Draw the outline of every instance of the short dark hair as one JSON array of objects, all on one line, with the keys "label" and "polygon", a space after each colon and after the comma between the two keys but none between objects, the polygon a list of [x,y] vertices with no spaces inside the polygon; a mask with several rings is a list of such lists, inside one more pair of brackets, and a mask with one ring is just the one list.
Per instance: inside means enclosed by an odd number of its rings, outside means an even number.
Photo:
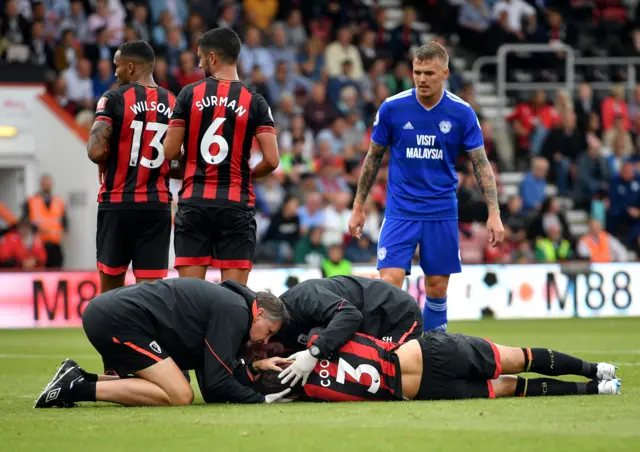
[{"label": "short dark hair", "polygon": [[287,307],[282,300],[270,292],[266,291],[261,291],[256,293],[256,300],[258,308],[263,309],[269,320],[276,322],[281,322],[285,324],[289,323],[290,317]]},{"label": "short dark hair", "polygon": [[439,43],[435,41],[430,41],[417,49],[414,54],[414,59],[418,61],[430,61],[437,60],[441,61],[446,68],[448,66],[449,58],[448,52],[444,46]]},{"label": "short dark hair", "polygon": [[134,41],[130,41],[123,44],[117,49],[121,52],[121,57],[128,58],[138,59],[147,64],[153,65],[155,61],[155,54],[152,47],[146,42],[141,40],[136,40]]},{"label": "short dark hair", "polygon": [[[261,373],[254,383],[253,389],[260,394],[266,395],[278,393],[283,391],[289,387],[290,383],[283,384],[281,380],[278,376],[281,373],[277,371],[266,371]],[[287,397],[294,397],[300,400],[305,398],[305,394],[300,380],[292,389],[291,393],[288,394]],[[281,368],[285,369],[289,365],[281,365]]]},{"label": "short dark hair", "polygon": [[240,39],[236,32],[230,28],[222,27],[218,28],[212,29],[204,33],[198,40],[197,45],[206,52],[213,52],[225,63],[230,64],[236,62],[240,53],[241,45]]}]

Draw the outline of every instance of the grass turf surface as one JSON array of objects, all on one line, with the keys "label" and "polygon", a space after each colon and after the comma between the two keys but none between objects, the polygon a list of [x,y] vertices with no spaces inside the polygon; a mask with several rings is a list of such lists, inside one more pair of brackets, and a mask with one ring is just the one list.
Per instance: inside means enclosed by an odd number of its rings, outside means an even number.
[{"label": "grass turf surface", "polygon": [[640,451],[640,318],[630,319],[610,319],[458,322],[450,324],[450,331],[487,337],[503,345],[548,347],[593,361],[607,361],[619,365],[618,374],[623,379],[622,396],[596,396],[428,402],[318,404],[293,404],[263,406],[203,405],[196,388],[196,405],[182,408],[127,408],[106,404],[84,404],[74,409],[32,410],[34,401],[63,358],[72,357],[88,370],[98,372],[102,363],[80,329],[0,330],[0,450],[13,452],[42,450],[54,451],[125,451],[132,450],[169,451],[185,450],[242,451],[288,450],[293,451],[356,451],[471,450],[475,452],[532,451],[589,451],[594,450]]}]

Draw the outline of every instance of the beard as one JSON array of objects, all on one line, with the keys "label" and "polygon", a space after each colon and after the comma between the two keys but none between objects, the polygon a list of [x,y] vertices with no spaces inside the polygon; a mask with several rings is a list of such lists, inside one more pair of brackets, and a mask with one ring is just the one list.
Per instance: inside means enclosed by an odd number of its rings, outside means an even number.
[{"label": "beard", "polygon": [[210,66],[208,62],[207,62],[203,69],[203,70],[205,77],[211,77],[212,75],[212,71],[210,70]]}]

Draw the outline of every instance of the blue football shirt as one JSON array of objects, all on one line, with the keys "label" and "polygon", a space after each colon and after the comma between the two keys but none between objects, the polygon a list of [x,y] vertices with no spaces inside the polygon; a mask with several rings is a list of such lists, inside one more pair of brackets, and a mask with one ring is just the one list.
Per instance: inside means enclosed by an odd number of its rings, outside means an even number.
[{"label": "blue football shirt", "polygon": [[457,206],[456,191],[458,180],[454,165],[461,149],[468,152],[484,146],[480,123],[471,106],[460,98],[445,90],[439,103],[430,109],[425,108],[418,100],[414,88],[390,97],[384,101],[376,115],[371,137],[371,142],[391,148],[385,217],[415,220],[434,220],[457,219]]}]

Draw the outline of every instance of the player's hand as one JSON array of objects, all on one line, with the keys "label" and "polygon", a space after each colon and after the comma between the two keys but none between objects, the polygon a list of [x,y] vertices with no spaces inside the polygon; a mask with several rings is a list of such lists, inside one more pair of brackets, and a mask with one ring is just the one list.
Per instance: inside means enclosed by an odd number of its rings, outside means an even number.
[{"label": "player's hand", "polygon": [[487,227],[489,234],[489,241],[491,245],[495,247],[499,245],[503,242],[504,238],[504,228],[499,213],[490,213],[487,223]]},{"label": "player's hand", "polygon": [[363,206],[357,203],[354,203],[353,209],[348,225],[350,234],[355,237],[359,239],[361,238],[366,218]]},{"label": "player's hand", "polygon": [[289,399],[284,397],[291,392],[291,388],[288,388],[278,393],[272,394],[270,394],[265,396],[265,403],[286,403],[294,401],[292,400],[294,399]]},{"label": "player's hand", "polygon": [[290,388],[294,386],[301,380],[304,387],[310,374],[316,366],[318,359],[312,356],[309,350],[296,353],[287,358],[290,360],[294,360],[294,363],[279,374],[278,377],[284,385],[291,380]]},{"label": "player's hand", "polygon": [[106,172],[106,166],[104,163],[100,163],[98,167],[99,171],[98,173],[100,186],[104,184],[104,179]]},{"label": "player's hand", "polygon": [[273,357],[271,358],[264,359],[257,361],[255,361],[252,365],[254,369],[263,372],[271,370],[281,372],[284,370],[279,365],[286,364],[291,364],[292,362],[291,360],[279,357]]}]

